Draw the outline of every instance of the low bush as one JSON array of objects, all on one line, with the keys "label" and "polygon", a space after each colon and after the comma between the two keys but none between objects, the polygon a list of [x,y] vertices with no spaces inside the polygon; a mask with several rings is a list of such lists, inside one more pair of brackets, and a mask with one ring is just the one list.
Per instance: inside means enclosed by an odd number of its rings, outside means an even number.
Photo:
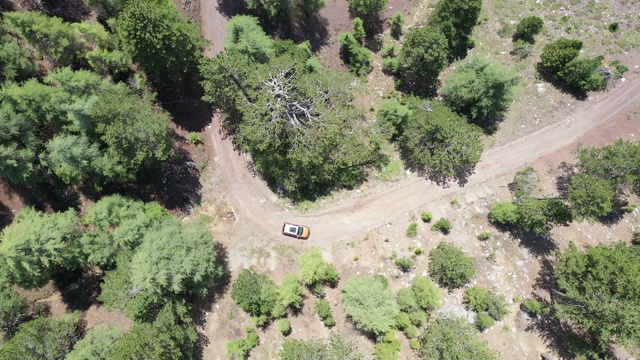
[{"label": "low bush", "polygon": [[487,231],[484,231],[479,234],[478,235],[478,239],[483,241],[486,240],[490,239],[493,235],[491,232]]},{"label": "low bush", "polygon": [[374,358],[377,360],[392,360],[397,359],[400,351],[401,345],[399,341],[396,336],[396,331],[390,331],[376,342],[374,349]]},{"label": "low bush", "polygon": [[440,232],[443,234],[449,234],[453,226],[450,220],[449,220],[445,218],[440,218],[437,222],[433,224],[432,229]]},{"label": "low bush", "polygon": [[400,258],[395,259],[395,264],[400,270],[404,272],[408,272],[413,268],[415,264],[414,263],[411,259],[404,257]]},{"label": "low bush", "polygon": [[281,334],[285,335],[283,336],[288,336],[291,332],[291,326],[289,320],[285,319],[279,319],[277,322],[277,327]]},{"label": "low bush", "polygon": [[432,213],[428,211],[423,211],[421,215],[421,219],[423,222],[428,223],[432,221],[433,217]]},{"label": "low bush", "polygon": [[412,222],[409,226],[406,231],[406,236],[411,237],[416,237],[418,233],[417,230],[418,229],[418,225],[416,222]]},{"label": "low bush", "polygon": [[409,325],[404,331],[405,336],[410,339],[415,338],[419,335],[419,330],[416,326],[412,325]]},{"label": "low bush", "polygon": [[497,202],[493,204],[493,205],[489,213],[489,219],[491,223],[498,225],[505,226],[512,225],[518,222],[518,209],[517,205],[511,202]]},{"label": "low bush", "polygon": [[405,20],[404,15],[400,12],[395,12],[389,21],[390,23],[391,32],[391,36],[395,39],[399,39],[402,34],[402,28],[405,22]]},{"label": "low bush", "polygon": [[549,314],[550,308],[543,303],[535,299],[527,299],[522,303],[522,307],[524,311],[531,315],[540,316],[545,316]]},{"label": "low bush", "polygon": [[485,312],[482,312],[478,313],[476,318],[475,323],[476,326],[479,331],[483,331],[490,328],[494,326],[495,322],[495,320]]},{"label": "low bush", "polygon": [[315,301],[315,308],[314,312],[318,315],[325,326],[331,328],[336,324],[335,320],[333,317],[331,308],[328,300],[324,299],[319,299]]},{"label": "low bush", "polygon": [[420,347],[420,343],[419,339],[411,339],[410,342],[410,346],[412,350],[418,350]]},{"label": "low bush", "polygon": [[458,288],[463,286],[475,277],[475,269],[473,261],[470,257],[465,254],[463,250],[449,243],[441,242],[437,247],[430,252],[429,257],[429,275],[435,282],[445,287],[452,288]]}]

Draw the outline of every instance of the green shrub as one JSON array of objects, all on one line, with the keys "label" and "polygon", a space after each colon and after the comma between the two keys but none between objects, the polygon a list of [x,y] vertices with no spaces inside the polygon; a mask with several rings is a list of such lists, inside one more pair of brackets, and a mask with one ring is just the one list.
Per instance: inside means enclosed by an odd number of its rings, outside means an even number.
[{"label": "green shrub", "polygon": [[433,217],[432,213],[428,211],[423,211],[421,215],[421,219],[423,222],[428,223],[432,221]]},{"label": "green shrub", "polygon": [[436,283],[449,288],[458,288],[463,286],[475,277],[475,269],[473,260],[469,257],[459,248],[450,243],[442,242],[429,253],[429,274]]},{"label": "green shrub", "polygon": [[419,247],[415,249],[414,252],[415,255],[418,256],[422,254],[423,254],[424,250],[420,247]]},{"label": "green shrub", "polygon": [[494,292],[489,292],[489,304],[486,310],[487,314],[497,321],[502,320],[504,316],[508,314],[507,306],[507,302],[504,296],[501,295]]},{"label": "green shrub", "polygon": [[315,308],[314,313],[318,314],[318,315],[325,326],[331,328],[336,324],[335,320],[333,317],[331,308],[328,300],[324,299],[319,299],[315,301]]},{"label": "green shrub", "polygon": [[611,33],[617,33],[619,30],[619,24],[618,22],[614,22],[610,24],[609,24],[607,28]]},{"label": "green shrub", "polygon": [[495,202],[488,216],[491,223],[504,226],[516,224],[518,221],[518,209],[517,205],[511,202]]},{"label": "green shrub", "polygon": [[550,308],[543,303],[535,299],[526,299],[522,304],[524,311],[531,315],[541,316],[545,316],[549,314]]},{"label": "green shrub", "polygon": [[283,336],[288,336],[291,332],[291,326],[289,320],[285,319],[280,319],[278,320],[277,321],[277,327],[281,334],[285,335]]},{"label": "green shrub", "polygon": [[411,323],[417,327],[420,327],[424,325],[427,321],[427,314],[426,312],[421,310],[416,310],[418,311],[411,312],[409,315]]},{"label": "green shrub", "polygon": [[383,58],[388,58],[395,57],[396,53],[396,45],[394,44],[390,44],[385,46],[384,46],[381,53]]},{"label": "green shrub", "polygon": [[395,39],[399,39],[402,34],[402,26],[404,25],[405,21],[404,15],[400,12],[395,12],[389,21],[390,23],[391,32],[391,36]]},{"label": "green shrub", "polygon": [[493,235],[491,232],[487,231],[483,231],[478,235],[478,239],[483,241],[486,240],[490,239]]},{"label": "green shrub", "polygon": [[463,297],[463,303],[466,304],[468,309],[474,311],[478,313],[485,311],[489,305],[489,301],[488,290],[481,287],[474,286],[465,290]]},{"label": "green shrub", "polygon": [[419,339],[415,339],[415,338],[410,340],[410,345],[411,349],[416,350],[418,350],[420,347],[420,343]]},{"label": "green shrub", "polygon": [[234,339],[226,342],[226,354],[228,358],[233,359],[247,359],[249,354],[250,350],[246,343],[246,339]]},{"label": "green shrub", "polygon": [[346,64],[352,72],[359,76],[369,73],[372,69],[373,58],[370,50],[362,46],[351,33],[340,33],[339,40],[341,47],[341,53]]},{"label": "green shrub", "polygon": [[605,79],[598,71],[599,66],[602,64],[603,57],[590,58],[582,57],[576,57],[564,66],[562,70],[558,72],[558,75],[570,85],[574,89],[585,92],[603,89],[605,86]]},{"label": "green shrub", "polygon": [[494,326],[495,322],[495,320],[485,312],[480,312],[479,314],[478,312],[475,322],[475,324],[479,331],[483,331],[490,328]]},{"label": "green shrub", "polygon": [[515,31],[514,38],[523,40],[530,43],[534,43],[534,36],[540,33],[542,29],[544,24],[542,19],[536,16],[530,16],[522,19],[518,24]]},{"label": "green shrub", "polygon": [[432,280],[424,276],[417,276],[412,280],[411,291],[413,292],[415,301],[417,306],[427,311],[440,307],[442,302],[442,292]]},{"label": "green shrub", "polygon": [[382,70],[385,74],[390,75],[394,75],[398,72],[399,64],[398,60],[395,58],[386,57],[388,58],[383,58],[382,63]]},{"label": "green shrub", "polygon": [[411,259],[404,257],[400,258],[395,259],[395,264],[400,270],[404,272],[408,272],[414,267],[414,263]]},{"label": "green shrub", "polygon": [[358,17],[357,17],[352,20],[353,28],[353,35],[361,44],[366,37],[366,34],[363,20]]},{"label": "green shrub", "polygon": [[201,135],[199,133],[195,132],[189,132],[188,137],[189,142],[190,142],[193,144],[198,144],[202,143]]},{"label": "green shrub", "polygon": [[386,132],[389,138],[392,138],[396,136],[404,126],[404,125],[411,114],[411,110],[406,106],[402,104],[396,99],[391,98],[383,101],[380,106],[377,115],[379,122]]},{"label": "green shrub", "polygon": [[513,44],[513,48],[512,55],[513,55],[520,60],[522,60],[530,56],[533,52],[533,45],[530,43],[520,39],[517,39]]},{"label": "green shrub", "polygon": [[317,58],[313,57],[306,60],[305,65],[306,70],[311,73],[317,73],[321,71],[322,69],[322,65]]},{"label": "green shrub", "polygon": [[440,232],[444,234],[449,234],[453,226],[450,220],[449,220],[445,218],[440,218],[437,222],[433,224],[432,229]]},{"label": "green shrub", "polygon": [[408,327],[412,325],[411,322],[409,314],[403,311],[400,311],[396,317],[396,328],[400,330],[404,330]]},{"label": "green shrub", "polygon": [[416,338],[419,334],[419,330],[416,326],[412,325],[409,325],[404,331],[405,336],[410,339],[412,338]]},{"label": "green shrub", "polygon": [[374,349],[374,356],[376,360],[392,360],[397,359],[400,351],[401,345],[399,341],[396,336],[396,331],[391,330],[387,333],[381,338],[376,342]]},{"label": "green shrub", "polygon": [[417,228],[418,230],[418,225],[416,222],[412,222],[406,231],[406,236],[411,237],[415,237],[418,235]]}]

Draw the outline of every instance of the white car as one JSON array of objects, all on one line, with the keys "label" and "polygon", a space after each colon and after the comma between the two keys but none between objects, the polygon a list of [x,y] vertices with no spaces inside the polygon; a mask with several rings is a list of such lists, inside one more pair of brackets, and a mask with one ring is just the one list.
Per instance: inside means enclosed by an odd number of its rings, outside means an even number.
[{"label": "white car", "polygon": [[285,222],[282,228],[282,234],[287,236],[294,237],[300,239],[306,239],[310,236],[310,231],[309,227]]}]

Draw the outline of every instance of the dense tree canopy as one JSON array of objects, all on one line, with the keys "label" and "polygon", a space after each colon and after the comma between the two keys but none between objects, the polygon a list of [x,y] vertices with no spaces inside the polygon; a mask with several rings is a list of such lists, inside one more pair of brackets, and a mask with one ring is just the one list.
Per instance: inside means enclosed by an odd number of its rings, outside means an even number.
[{"label": "dense tree canopy", "polygon": [[481,360],[497,360],[499,357],[497,353],[489,348],[487,342],[477,338],[476,331],[465,319],[446,314],[440,315],[438,319],[430,324],[421,339],[421,343],[420,352],[424,359],[429,360],[464,360],[468,359]]},{"label": "dense tree canopy", "polygon": [[226,51],[232,52],[236,51],[261,63],[265,62],[272,58],[275,54],[274,41],[265,34],[259,23],[257,18],[244,15],[239,15],[231,18],[227,24],[227,35],[224,41],[224,46]]},{"label": "dense tree canopy", "polygon": [[178,81],[182,75],[195,69],[201,57],[201,53],[206,43],[200,34],[196,26],[182,17],[173,3],[165,0],[129,0],[117,19],[116,26],[117,34],[123,50],[149,74],[158,84],[166,84],[172,81]]},{"label": "dense tree canopy", "polygon": [[75,344],[72,351],[67,354],[66,360],[107,360],[109,355],[115,344],[123,335],[121,331],[116,327],[102,325],[89,330],[84,337]]},{"label": "dense tree canopy", "polygon": [[21,324],[18,330],[12,338],[0,347],[0,358],[5,359],[31,359],[54,360],[64,359],[66,355],[78,338],[77,328],[78,314],[66,314],[52,318],[39,318]]},{"label": "dense tree canopy", "polygon": [[541,60],[542,66],[553,74],[557,74],[570,62],[579,55],[581,49],[582,49],[583,44],[580,40],[576,40],[561,38],[544,46],[541,56]]},{"label": "dense tree canopy", "polygon": [[472,258],[465,254],[463,250],[450,243],[444,242],[440,242],[437,247],[430,251],[429,256],[429,274],[435,282],[445,287],[455,289],[463,286],[474,278],[475,278],[476,272]]},{"label": "dense tree canopy", "polygon": [[584,330],[595,337],[603,349],[612,340],[624,344],[630,341],[637,342],[640,336],[640,246],[630,246],[624,243],[591,247],[581,251],[571,242],[566,250],[558,256],[554,272],[560,294],[554,295],[554,306],[559,317],[568,321],[578,330]]},{"label": "dense tree canopy", "polygon": [[415,93],[427,93],[436,86],[437,79],[440,72],[447,66],[449,55],[449,51],[446,38],[443,34],[433,27],[426,26],[424,27],[412,27],[405,36],[405,40],[398,57],[399,67],[398,71],[402,82],[402,86]]},{"label": "dense tree canopy", "polygon": [[343,301],[346,313],[352,320],[356,328],[363,332],[377,337],[383,335],[391,329],[395,324],[395,318],[399,310],[398,305],[395,300],[393,293],[389,287],[385,278],[368,276],[358,278],[354,277],[347,280],[342,289],[343,295]]},{"label": "dense tree canopy", "polygon": [[476,125],[468,124],[466,120],[454,113],[450,109],[435,101],[419,105],[414,102],[411,113],[407,120],[398,141],[405,159],[410,166],[419,170],[428,172],[433,177],[443,181],[460,176],[464,176],[471,172],[480,159],[483,148],[481,137],[483,132]]},{"label": "dense tree canopy", "polygon": [[281,42],[276,45],[278,56],[263,65],[234,51],[220,55],[203,66],[205,99],[221,105],[228,116],[226,120],[234,134],[234,140],[239,147],[251,154],[256,167],[266,178],[283,187],[287,194],[295,198],[310,197],[327,190],[343,186],[353,186],[364,179],[365,171],[368,167],[378,166],[387,159],[381,154],[379,139],[376,135],[375,124],[366,121],[364,114],[349,103],[353,100],[351,77],[338,71],[310,71],[305,65],[309,53],[305,50],[288,42]]},{"label": "dense tree canopy", "polygon": [[270,318],[278,300],[279,296],[279,290],[276,284],[269,276],[257,273],[252,268],[243,270],[233,284],[231,290],[231,296],[238,306],[253,317],[258,325],[264,325]]},{"label": "dense tree canopy", "polygon": [[352,9],[365,20],[374,19],[378,18],[390,0],[347,0],[351,9]]},{"label": "dense tree canopy", "polygon": [[22,321],[26,320],[26,315],[27,305],[24,298],[21,296],[7,284],[0,284],[0,329],[6,333],[11,333]]},{"label": "dense tree canopy", "polygon": [[537,16],[529,16],[524,18],[517,24],[515,33],[514,34],[514,39],[520,39],[525,41],[529,43],[534,43],[535,41],[534,36],[540,33],[543,27],[544,23],[542,19]]},{"label": "dense tree canopy", "polygon": [[568,192],[568,200],[577,219],[586,219],[592,221],[610,214],[613,209],[616,194],[616,190],[613,184],[606,179],[600,178],[584,173],[580,173],[573,176],[569,185]]},{"label": "dense tree canopy", "polygon": [[487,125],[500,118],[501,113],[505,111],[515,95],[515,86],[518,82],[518,76],[508,68],[498,63],[492,63],[488,60],[480,57],[472,57],[457,64],[456,68],[446,79],[440,91],[446,101],[447,105],[459,113],[469,116],[470,120],[481,125]]},{"label": "dense tree canopy", "polygon": [[80,264],[80,251],[78,241],[81,234],[80,222],[73,209],[63,213],[45,214],[30,208],[26,208],[17,215],[13,223],[2,231],[0,238],[0,265],[5,268],[8,273],[11,282],[26,288],[34,288],[42,286],[49,281],[54,273],[62,269],[74,269]]},{"label": "dense tree canopy", "polygon": [[346,340],[340,335],[334,333],[330,338],[329,343],[313,338],[302,340],[286,340],[282,346],[282,348],[278,354],[279,360],[307,360],[311,359],[318,360],[331,360],[335,359],[346,360],[361,360],[365,357],[358,350],[356,346],[353,342]]},{"label": "dense tree canopy", "polygon": [[443,33],[448,41],[449,55],[451,59],[461,58],[465,56],[467,50],[472,44],[470,39],[473,29],[477,24],[482,5],[482,0],[439,0],[430,16],[427,24],[439,30],[436,31]]}]

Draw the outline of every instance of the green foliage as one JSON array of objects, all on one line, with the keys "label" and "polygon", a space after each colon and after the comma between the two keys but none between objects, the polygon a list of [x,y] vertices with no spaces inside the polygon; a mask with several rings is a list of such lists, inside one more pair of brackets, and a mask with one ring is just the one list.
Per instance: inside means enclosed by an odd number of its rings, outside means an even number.
[{"label": "green foliage", "polygon": [[497,360],[499,357],[497,353],[489,348],[487,343],[477,338],[476,331],[466,319],[444,314],[440,316],[436,321],[429,326],[422,337],[421,354],[425,360],[452,360],[463,359],[486,360]]},{"label": "green foliage", "polygon": [[329,328],[333,327],[336,323],[333,317],[332,311],[328,300],[324,299],[318,299],[314,302],[315,306],[314,313],[318,314],[318,315],[325,326]]},{"label": "green foliage", "polygon": [[414,168],[427,171],[435,177],[444,182],[460,174],[464,175],[471,171],[479,161],[483,149],[483,145],[481,140],[482,132],[476,125],[468,124],[466,120],[454,113],[448,108],[437,101],[425,104],[430,107],[431,111],[414,107],[398,141],[401,147],[404,159]]},{"label": "green foliage", "polygon": [[405,19],[403,14],[400,12],[395,12],[392,16],[389,21],[390,27],[390,32],[392,37],[397,40],[402,36],[402,28],[405,23]]},{"label": "green foliage", "polygon": [[123,335],[119,328],[103,325],[93,328],[86,333],[84,337],[75,344],[72,351],[67,354],[66,360],[107,360],[108,356],[115,344]]},{"label": "green foliage", "polygon": [[399,63],[398,59],[394,58],[392,58],[386,57],[388,58],[383,58],[382,63],[382,70],[385,74],[390,75],[396,75],[399,69]]},{"label": "green foliage", "polygon": [[502,202],[497,202],[493,204],[489,213],[489,220],[494,224],[505,226],[516,224],[518,220],[518,206],[512,202],[504,201]]},{"label": "green foliage", "polygon": [[466,304],[468,309],[479,313],[486,310],[489,306],[489,294],[487,289],[475,286],[473,286],[465,290],[462,302]]},{"label": "green foliage", "polygon": [[640,247],[620,243],[590,247],[580,252],[572,241],[566,250],[558,255],[554,273],[558,286],[558,290],[565,294],[554,297],[554,306],[558,317],[571,323],[577,333],[585,331],[597,340],[603,350],[612,339],[621,344],[640,339],[640,326],[638,310],[640,306],[638,292],[640,281]]},{"label": "green foliage", "polygon": [[39,12],[28,11],[23,13],[17,12],[4,12],[6,27],[16,29],[20,36],[28,43],[35,47],[37,51],[45,55],[53,62],[58,65],[64,65],[72,63],[78,56],[81,48],[80,39],[74,32],[73,27],[58,17],[51,17]]},{"label": "green foliage", "polygon": [[359,76],[365,75],[373,70],[373,57],[371,51],[361,45],[360,43],[354,35],[350,33],[341,33],[339,38],[341,54],[345,63],[353,73]]},{"label": "green foliage", "polygon": [[611,181],[606,179],[596,177],[586,173],[580,173],[572,176],[568,189],[568,200],[577,219],[586,219],[592,221],[607,216],[613,209],[614,202],[616,195],[616,190]]},{"label": "green foliage", "polygon": [[18,330],[10,340],[4,343],[0,350],[0,358],[5,359],[63,359],[66,355],[70,351],[78,336],[77,331],[77,324],[79,316],[76,314],[66,314],[53,318],[38,318],[34,320],[23,323],[19,326]]},{"label": "green foliage", "polygon": [[406,236],[411,237],[416,237],[417,235],[418,224],[415,222],[413,222],[409,224],[409,226],[406,231]]},{"label": "green foliage", "polygon": [[420,347],[420,343],[419,339],[411,339],[410,342],[410,348],[413,350],[418,350]]},{"label": "green foliage", "polygon": [[84,233],[80,240],[86,260],[89,264],[106,267],[112,266],[118,252],[135,250],[141,243],[146,232],[159,225],[169,215],[157,202],[145,203],[125,198],[119,195],[112,195],[101,198],[98,202],[87,207],[86,213],[82,221],[91,228]]},{"label": "green foliage", "polygon": [[278,16],[282,14],[285,8],[285,2],[278,0],[245,0],[248,9],[256,11],[259,17],[269,21],[275,20]]},{"label": "green foliage", "polygon": [[489,240],[493,235],[491,232],[487,231],[483,231],[477,236],[479,240],[486,241],[484,240]]},{"label": "green foliage", "polygon": [[518,207],[518,218],[516,226],[526,232],[531,232],[540,235],[546,234],[555,226],[567,226],[574,219],[570,208],[560,200],[556,199],[548,199],[542,200],[531,198],[525,198]]},{"label": "green foliage", "polygon": [[85,4],[90,8],[96,11],[101,17],[106,18],[116,18],[118,15],[124,8],[126,4],[129,0],[83,0]]},{"label": "green foliage", "polygon": [[512,193],[516,204],[520,204],[522,200],[526,198],[531,197],[533,192],[538,185],[539,181],[539,177],[537,172],[534,168],[529,166],[523,170],[517,172],[514,177],[513,181],[509,184],[509,188]]},{"label": "green foliage", "polygon": [[406,106],[402,104],[395,98],[385,100],[382,102],[378,111],[377,116],[383,127],[388,133],[388,138],[393,138],[399,134],[407,121],[407,120],[411,114],[411,110]]},{"label": "green foliage", "polygon": [[269,276],[257,273],[251,268],[242,271],[237,279],[233,283],[231,291],[231,296],[238,306],[250,315],[258,320],[257,325],[264,325],[272,315],[272,312],[278,300],[279,294],[279,290],[276,284]]},{"label": "green foliage", "polygon": [[531,44],[535,43],[534,36],[540,33],[543,27],[544,23],[542,19],[536,16],[529,16],[524,18],[517,24],[515,33],[514,34],[514,39],[521,40]]},{"label": "green foliage", "polygon": [[617,33],[619,30],[619,22],[613,22],[607,26],[608,31],[612,33]]},{"label": "green foliage", "polygon": [[[406,337],[410,339],[415,338],[419,335],[419,329],[414,325],[410,325],[405,329],[404,333]],[[417,312],[423,314],[425,314],[422,312]]]},{"label": "green foliage", "polygon": [[[412,325],[411,320],[409,314],[403,311],[400,311],[396,317],[396,323],[395,327],[398,329],[403,331]],[[404,290],[406,289],[402,289],[400,290]],[[400,293],[398,296],[400,297]]]},{"label": "green foliage", "polygon": [[361,18],[356,17],[352,20],[353,28],[353,34],[354,38],[358,40],[361,44],[363,42],[367,35],[365,31],[364,24],[364,23]]},{"label": "green foliage", "polygon": [[488,329],[494,326],[495,322],[495,320],[485,312],[479,312],[476,317],[475,321],[475,325],[478,329],[479,331],[483,331]]},{"label": "green foliage", "polygon": [[123,52],[119,50],[115,50],[111,51],[99,48],[86,53],[86,58],[93,70],[104,76],[111,76],[116,77],[126,73],[130,69],[132,62],[130,58]]},{"label": "green foliage", "polygon": [[12,224],[4,229],[0,235],[0,263],[7,273],[11,283],[30,289],[42,286],[49,281],[54,273],[62,269],[73,270],[79,265],[80,257],[78,239],[81,233],[80,225],[76,213],[72,210],[62,213],[44,214],[32,208],[26,208],[17,215]]},{"label": "green foliage", "polygon": [[328,263],[323,260],[321,251],[316,248],[311,248],[302,255],[299,260],[299,264],[301,271],[301,279],[304,284],[311,287],[317,284],[328,284],[335,286],[338,282],[340,278],[333,264]]},{"label": "green foliage", "polygon": [[196,132],[189,132],[188,137],[189,142],[190,142],[193,144],[200,144],[202,143],[202,139],[200,134]]},{"label": "green foliage", "polygon": [[227,34],[224,41],[225,51],[236,51],[260,63],[264,63],[275,57],[275,50],[274,41],[266,35],[259,23],[258,19],[254,17],[245,15],[238,15],[231,18],[227,24]]},{"label": "green foliage", "polygon": [[439,0],[428,19],[428,25],[436,28],[436,31],[443,33],[446,37],[449,49],[449,54],[452,59],[465,57],[467,49],[471,47],[472,43],[470,37],[474,28],[478,22],[478,19],[482,4],[482,0]]},{"label": "green foliage", "polygon": [[585,173],[595,177],[610,180],[614,184],[619,194],[626,190],[636,192],[640,183],[640,145],[631,141],[618,140],[611,145],[600,147],[577,147],[574,153],[579,160],[577,167],[581,173]]},{"label": "green foliage", "polygon": [[298,360],[321,359],[359,360],[363,360],[363,355],[357,349],[355,343],[346,340],[340,335],[335,333],[330,336],[329,345],[320,340],[313,338],[302,340],[294,340],[286,339],[278,355],[279,360]]},{"label": "green foliage", "polygon": [[[120,311],[126,308],[136,297],[138,291],[135,291],[131,280],[131,259],[132,253],[128,250],[117,254],[116,268],[106,272],[101,285],[101,292],[97,299],[102,302],[106,309],[113,311]],[[131,294],[135,295],[133,300]]]},{"label": "green foliage", "polygon": [[396,45],[394,44],[389,44],[384,46],[381,52],[383,59],[388,58],[392,58],[396,56]]},{"label": "green foliage", "polygon": [[424,27],[412,27],[407,33],[398,58],[399,64],[399,76],[404,86],[416,93],[423,93],[436,85],[439,74],[445,67],[448,63],[449,51],[446,38],[442,33],[431,27],[426,26]]},{"label": "green foliage", "polygon": [[389,0],[347,0],[351,9],[352,9],[358,14],[362,15],[362,17],[368,20],[371,19],[375,19],[379,17],[384,9],[388,5]]},{"label": "green foliage", "polygon": [[432,225],[431,229],[434,230],[441,232],[443,234],[449,234],[453,226],[453,225],[450,220],[445,218],[441,218]]},{"label": "green foliage", "polygon": [[160,225],[146,232],[142,242],[131,260],[131,279],[135,288],[154,294],[188,294],[202,297],[207,294],[208,290],[222,274],[222,268],[217,263],[217,254],[212,236],[204,223],[196,221],[184,223],[177,219],[171,218],[166,218]]},{"label": "green foliage", "polygon": [[438,246],[429,253],[429,275],[434,281],[442,286],[455,289],[463,286],[475,277],[475,269],[473,260],[464,253],[462,249],[458,248],[451,243],[441,242]]},{"label": "green foliage", "polygon": [[384,280],[374,276],[366,276],[358,278],[354,277],[349,279],[344,285],[342,290],[343,294],[343,301],[346,313],[352,320],[356,328],[363,332],[377,337],[381,336],[391,329],[395,324],[395,318],[399,310],[398,306],[394,298],[393,293]]},{"label": "green foliage", "polygon": [[291,333],[291,325],[288,319],[278,319],[276,323],[277,325],[278,330],[282,335],[287,336]]},{"label": "green foliage", "polygon": [[167,1],[145,0],[129,0],[117,19],[116,24],[117,36],[124,52],[134,61],[140,64],[144,71],[160,84],[167,84],[173,81],[179,81],[182,75],[193,70],[200,60],[202,50],[207,44],[196,26],[182,17],[173,3]]},{"label": "green foliage", "polygon": [[239,360],[243,360],[248,358],[251,349],[249,348],[245,339],[239,338],[241,339],[235,339],[231,340],[226,343],[226,356],[230,359]]},{"label": "green foliage", "polygon": [[543,67],[554,75],[563,70],[566,65],[578,56],[583,44],[580,40],[574,40],[561,38],[544,46],[541,56],[541,62]]},{"label": "green foliage", "polygon": [[442,292],[432,280],[424,276],[416,276],[412,281],[411,288],[418,306],[423,309],[429,311],[439,307],[442,305]]},{"label": "green foliage", "polygon": [[565,65],[562,70],[558,72],[558,76],[567,82],[570,86],[576,90],[584,92],[603,89],[605,86],[605,78],[597,71],[603,60],[602,57],[591,58],[581,57],[576,57]]},{"label": "green foliage", "polygon": [[521,39],[519,39],[513,42],[513,48],[512,55],[516,56],[519,60],[522,60],[532,55],[533,51],[533,46],[532,44]]},{"label": "green foliage", "polygon": [[[227,124],[234,133],[235,144],[252,156],[257,170],[276,184],[283,186],[285,194],[297,200],[316,196],[339,187],[352,187],[363,181],[368,169],[382,166],[388,158],[380,151],[381,140],[376,124],[365,120],[364,113],[352,105],[352,76],[333,70],[308,72],[305,65],[309,55],[290,41],[277,42],[279,55],[267,64],[257,65],[236,52],[220,55],[212,60],[206,61],[202,67],[206,100],[214,102],[228,114]],[[278,89],[287,89],[287,98],[280,97]]]},{"label": "green foliage", "polygon": [[44,162],[49,168],[55,174],[66,184],[76,184],[81,183],[88,173],[94,173],[94,161],[100,158],[100,150],[97,143],[90,143],[87,138],[74,135],[61,135],[55,137],[46,144],[47,153]]},{"label": "green foliage", "polygon": [[282,279],[282,283],[278,300],[273,310],[273,316],[277,318],[285,317],[288,309],[301,310],[303,305],[304,295],[299,279],[295,274],[285,274]]},{"label": "green foliage", "polygon": [[522,304],[523,309],[528,313],[535,316],[545,316],[549,314],[550,310],[548,306],[541,302],[535,299],[526,299]]},{"label": "green foliage", "polygon": [[197,332],[192,327],[185,324],[178,317],[172,307],[165,307],[159,313],[153,323],[137,323],[125,334],[116,342],[108,358],[115,360],[138,359],[156,359],[160,360],[181,359],[189,360],[194,359],[193,352],[194,347],[198,338]]},{"label": "green foliage", "polygon": [[515,93],[515,87],[519,80],[518,75],[504,65],[493,63],[484,58],[475,56],[458,63],[455,69],[445,80],[440,92],[444,97],[447,104],[458,113],[467,115],[472,121],[483,125],[487,125],[500,118],[502,113],[506,110],[509,104],[513,100]]},{"label": "green foliage", "polygon": [[134,180],[138,172],[166,161],[171,150],[169,119],[168,115],[159,109],[154,107],[150,100],[138,98],[129,90],[123,87],[117,87],[110,90],[101,95],[91,108],[90,115],[94,122],[94,130],[101,143],[106,145],[105,157],[99,163],[100,174],[108,181],[124,182]]},{"label": "green foliage", "polygon": [[392,331],[394,330],[388,332],[380,339],[376,342],[374,349],[374,358],[377,360],[393,360],[398,358],[400,351],[401,345],[396,335],[396,331]]},{"label": "green foliage", "polygon": [[25,319],[26,315],[27,305],[24,298],[22,297],[14,290],[9,286],[5,284],[0,284],[0,329],[10,334],[14,329],[18,325]]},{"label": "green foliage", "polygon": [[31,59],[29,50],[22,46],[20,44],[17,39],[12,36],[7,32],[0,28],[0,84],[1,84],[7,81],[16,81],[25,80],[30,77],[35,75],[38,69],[38,64]]},{"label": "green foliage", "polygon": [[433,218],[433,216],[431,212],[427,211],[423,211],[421,215],[421,220],[426,223],[430,223]]},{"label": "green foliage", "polygon": [[[399,318],[400,318],[399,322],[402,322],[401,315],[403,314],[407,315],[407,322],[409,322],[408,314],[412,312],[420,310],[415,294],[411,288],[403,288],[398,291],[397,296],[397,302],[399,309],[403,312],[399,314]],[[405,329],[402,326],[401,329]]]},{"label": "green foliage", "polygon": [[395,259],[395,264],[401,271],[405,272],[409,272],[415,265],[414,261],[408,258],[404,257],[400,258]]}]

